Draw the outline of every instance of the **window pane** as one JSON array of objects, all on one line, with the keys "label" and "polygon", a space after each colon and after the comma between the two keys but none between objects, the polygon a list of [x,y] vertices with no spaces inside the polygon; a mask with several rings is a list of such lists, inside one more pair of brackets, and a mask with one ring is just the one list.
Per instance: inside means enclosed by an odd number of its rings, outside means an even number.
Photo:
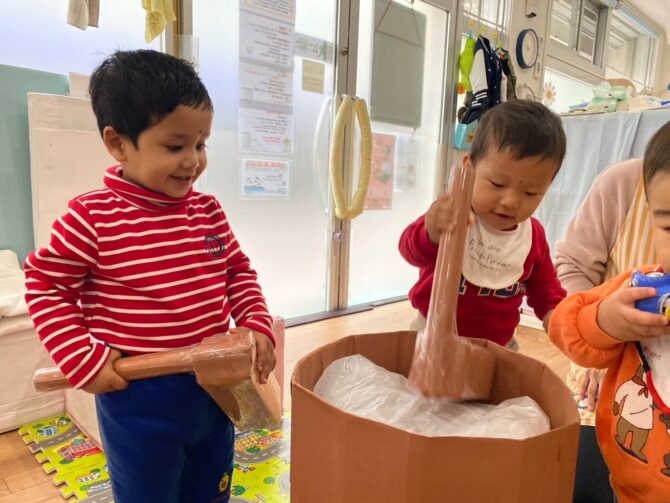
[{"label": "window pane", "polygon": [[626,74],[630,74],[632,53],[631,46],[632,34],[623,23],[614,16],[612,21],[608,39],[608,65],[617,71]]},{"label": "window pane", "polygon": [[498,0],[484,0],[482,3],[482,10],[481,15],[482,19],[491,23],[494,24],[497,22],[498,8]]},{"label": "window pane", "polygon": [[595,56],[596,37],[599,18],[599,8],[589,3],[585,2],[582,15],[579,42],[579,53],[593,63]]},{"label": "window pane", "polygon": [[607,63],[609,75],[630,79],[641,87],[646,87],[649,83],[651,60],[655,46],[656,39],[639,28],[618,11],[614,11],[608,38]]},{"label": "window pane", "polygon": [[641,35],[636,38],[632,69],[632,80],[648,83],[647,71],[650,65],[651,48],[653,43],[651,38]]},{"label": "window pane", "polygon": [[479,11],[480,11],[479,7],[481,0],[465,0],[464,3],[464,12],[470,14],[474,16],[479,16]]},{"label": "window pane", "polygon": [[89,27],[84,31],[66,23],[67,9],[67,1],[41,0],[21,0],[20,2],[0,1],[0,19],[2,19],[2,43],[0,47],[0,64],[16,66],[58,73],[77,72],[89,74],[108,55],[118,49],[137,49],[142,48],[161,49],[160,36],[147,45],[144,38],[145,26],[145,13],[139,0],[100,1],[99,27]]},{"label": "window pane", "polygon": [[554,0],[552,6],[551,33],[551,38],[568,47],[572,47],[574,37],[573,33],[576,29],[576,23],[572,22],[575,15],[579,8],[579,0]]},{"label": "window pane", "polygon": [[472,22],[477,24],[476,28],[479,33],[479,28],[486,27],[489,35],[494,31],[505,32],[505,11],[507,7],[507,0],[464,0],[464,11],[466,15],[466,20],[470,20],[466,29],[474,28]]}]

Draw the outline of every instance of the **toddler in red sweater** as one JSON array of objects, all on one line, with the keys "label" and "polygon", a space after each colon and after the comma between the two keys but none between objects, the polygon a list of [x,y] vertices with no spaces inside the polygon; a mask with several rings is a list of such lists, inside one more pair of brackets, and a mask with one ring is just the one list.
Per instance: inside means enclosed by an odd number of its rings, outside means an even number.
[{"label": "toddler in red sweater", "polygon": [[[486,113],[480,123],[470,151],[463,159],[463,163],[472,165],[475,170],[471,223],[468,229],[457,312],[457,329],[460,336],[488,339],[515,349],[514,333],[520,319],[520,308],[524,295],[546,328],[553,309],[566,294],[558,281],[542,225],[531,216],[539,204],[559,169],[565,154],[566,142],[560,119],[541,104],[523,100],[513,100],[497,106]],[[452,196],[443,193],[433,203],[428,211],[405,229],[399,241],[400,252],[409,263],[419,268],[419,279],[409,292],[410,302],[420,312],[412,328],[421,329],[425,324],[433,280],[439,238],[442,233],[453,228],[455,218]]]}]

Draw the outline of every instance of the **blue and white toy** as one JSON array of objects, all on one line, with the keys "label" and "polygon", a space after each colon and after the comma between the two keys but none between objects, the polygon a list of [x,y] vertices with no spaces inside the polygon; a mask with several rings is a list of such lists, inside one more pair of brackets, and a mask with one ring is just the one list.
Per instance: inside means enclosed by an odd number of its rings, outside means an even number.
[{"label": "blue and white toy", "polygon": [[638,271],[634,271],[631,280],[631,287],[651,287],[656,289],[656,296],[640,300],[635,303],[637,309],[656,314],[660,314],[670,318],[670,274],[665,274],[661,272],[653,271],[645,274]]}]

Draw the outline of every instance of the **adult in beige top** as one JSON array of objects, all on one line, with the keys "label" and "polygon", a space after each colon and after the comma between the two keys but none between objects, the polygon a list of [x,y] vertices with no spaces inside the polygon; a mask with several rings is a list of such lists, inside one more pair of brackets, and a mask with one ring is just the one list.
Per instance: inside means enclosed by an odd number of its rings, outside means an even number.
[{"label": "adult in beige top", "polygon": [[[628,269],[655,261],[648,219],[648,209],[642,183],[642,159],[634,159],[615,164],[609,167],[598,176],[576,215],[569,225],[563,240],[557,242],[555,262],[561,284],[569,294],[590,289]],[[580,402],[580,414],[582,422],[574,501],[596,503],[600,501],[612,502],[612,494],[608,478],[608,471],[595,439],[595,406],[599,385],[605,372],[572,366],[566,380]]]}]

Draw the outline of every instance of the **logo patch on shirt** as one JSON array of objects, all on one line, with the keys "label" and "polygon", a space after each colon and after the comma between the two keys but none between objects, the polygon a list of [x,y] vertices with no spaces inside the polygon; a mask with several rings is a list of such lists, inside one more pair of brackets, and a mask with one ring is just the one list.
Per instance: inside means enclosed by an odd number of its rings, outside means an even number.
[{"label": "logo patch on shirt", "polygon": [[216,258],[220,257],[223,253],[225,249],[225,244],[221,238],[212,234],[206,234],[205,238],[205,246],[209,253],[211,255]]}]

